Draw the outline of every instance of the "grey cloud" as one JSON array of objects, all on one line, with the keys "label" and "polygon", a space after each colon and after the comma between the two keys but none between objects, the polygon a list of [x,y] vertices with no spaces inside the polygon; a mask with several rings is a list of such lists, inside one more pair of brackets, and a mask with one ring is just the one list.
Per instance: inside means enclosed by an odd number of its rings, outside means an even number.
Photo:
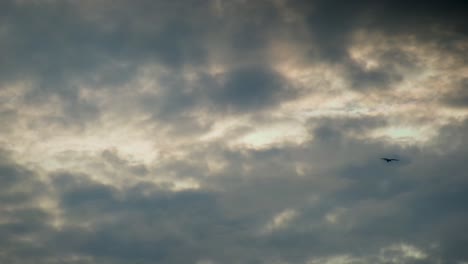
[{"label": "grey cloud", "polygon": [[[3,22],[7,26],[4,49],[9,51],[8,60],[3,63],[3,82],[25,77],[38,81],[36,89],[28,97],[30,102],[45,104],[51,94],[59,95],[64,101],[63,117],[58,119],[67,124],[66,119],[82,122],[98,118],[100,114],[98,107],[80,99],[74,82],[86,82],[97,89],[102,82],[111,87],[130,81],[140,66],[150,62],[160,63],[174,70],[173,74],[180,74],[180,69],[188,65],[199,67],[206,65],[207,49],[212,45],[231,45],[232,59],[243,58],[247,61],[263,51],[274,38],[275,29],[279,31],[288,27],[280,18],[279,10],[274,5],[258,1],[249,5],[221,3],[228,10],[222,18],[216,17],[208,3],[202,4],[195,2],[186,3],[190,8],[176,4],[143,1],[139,4],[131,5],[124,1],[116,3],[110,11],[106,11],[105,2],[99,2],[84,11],[80,12],[86,4],[56,3],[35,3],[18,4],[12,1],[5,1]],[[379,4],[364,1],[337,4],[332,1],[317,1],[311,4],[297,1],[299,12],[307,18],[311,35],[315,36],[312,45],[317,44],[320,48],[320,54],[326,58],[337,58],[341,61],[347,61],[346,50],[349,44],[349,35],[357,29],[368,26],[384,31],[397,32],[414,29],[416,34],[427,31],[418,29],[446,22],[442,25],[462,24],[463,4],[452,1],[445,3],[424,3],[424,10],[418,9],[418,4],[389,1],[383,1]],[[268,73],[258,72],[257,76],[231,76],[231,81],[220,95],[216,92],[212,95],[222,102],[224,97],[232,95],[247,105],[234,106],[232,101],[224,101],[231,108],[256,110],[253,98],[263,97],[259,105],[271,99],[277,101],[285,95],[277,96],[275,87],[268,91],[260,87],[267,85],[277,87],[276,82],[265,83]],[[349,74],[354,87],[383,86],[400,81],[401,77],[390,66],[368,72],[351,62],[347,62]],[[195,103],[189,96],[177,91],[170,91],[163,110],[177,112],[187,110]],[[236,18],[230,13],[237,14],[254,11],[256,19],[244,19],[242,23],[229,23]],[[402,23],[389,23],[401,16],[408,25],[397,30],[390,30],[390,25]],[[259,88],[246,93],[247,88],[254,81],[260,81]],[[416,27],[418,18],[428,23]],[[185,14],[178,19],[171,17],[173,13]],[[111,67],[111,72],[106,69],[115,64],[128,65],[120,67]],[[266,59],[258,57],[257,62],[266,63]],[[239,83],[244,87],[231,88]],[[52,18],[60,20],[57,24]],[[139,19],[130,19],[134,15]]]},{"label": "grey cloud", "polygon": [[[300,204],[294,204],[303,210],[301,217],[311,217],[298,220],[304,224],[318,223],[319,229],[313,229],[311,236],[320,236],[320,244],[325,246],[330,243],[345,250],[350,250],[356,253],[364,249],[355,247],[356,244],[371,251],[375,246],[382,247],[390,240],[396,240],[401,239],[419,244],[430,252],[428,241],[435,241],[444,245],[440,252],[432,252],[435,261],[437,253],[454,261],[461,261],[467,257],[458,249],[458,242],[452,243],[448,237],[456,238],[457,242],[466,239],[464,235],[454,235],[451,230],[460,230],[464,228],[465,209],[463,205],[466,198],[461,190],[466,187],[466,181],[462,179],[463,167],[462,157],[465,157],[463,146],[459,144],[456,151],[443,154],[429,154],[416,149],[394,149],[394,153],[398,151],[413,157],[413,162],[394,167],[380,163],[377,156],[366,157],[362,167],[344,165],[341,173],[345,178],[341,179],[332,177],[337,186],[344,186],[339,190],[327,193],[318,191],[319,195],[323,196],[324,202],[319,203],[321,207],[304,207]],[[343,240],[341,231],[327,228],[327,234],[319,231],[321,225],[317,221],[317,215],[324,215],[327,211],[341,206],[347,210],[339,224],[346,226],[349,220],[352,240],[347,243]],[[345,139],[347,148],[352,147],[348,150],[341,148],[341,150],[352,155],[359,155],[359,149],[368,148],[381,148],[377,153],[388,151],[387,147],[378,144],[359,142],[352,143],[353,140]],[[294,195],[284,191],[291,182],[282,182],[281,197],[275,197],[277,204],[283,195],[290,198]],[[466,131],[466,127],[457,129],[453,127],[450,133]],[[333,160],[338,164],[342,156],[333,156]],[[439,187],[441,182],[448,184],[447,189]],[[423,171],[416,170],[422,165],[426,167]],[[455,181],[460,191],[454,191]],[[257,187],[256,192],[262,192],[261,185]],[[434,232],[434,226],[440,226],[437,230],[443,230]],[[301,194],[301,189],[296,186],[295,190]],[[374,204],[366,209],[365,203]],[[337,237],[333,241],[333,235],[336,231]],[[305,230],[301,230],[300,236],[304,235]],[[413,164],[414,160],[418,160],[418,165]],[[320,177],[330,177],[323,173]],[[308,186],[313,186],[312,182],[309,184],[302,182]],[[275,167],[270,167],[273,171],[277,171]],[[328,172],[333,176],[338,173]],[[448,223],[455,225],[450,228]],[[289,175],[295,175],[290,170]],[[426,215],[431,212],[436,215]],[[343,245],[336,240],[342,240]],[[322,146],[321,152],[325,152]],[[313,193],[314,189],[308,190]]]},{"label": "grey cloud", "polygon": [[1,188],[0,186],[1,194],[1,200],[7,203],[12,203],[21,206],[24,202],[26,205],[34,199],[35,195],[41,194],[39,193],[46,188],[36,177],[37,177],[34,172],[17,164],[12,160],[11,160],[7,151],[0,149],[0,164]]},{"label": "grey cloud", "polygon": [[309,3],[301,1],[297,1],[292,3],[298,3],[298,7],[305,11],[308,24],[308,28],[312,35],[315,43],[319,50],[314,56],[331,61],[340,60],[347,56],[346,51],[347,46],[349,43],[350,34],[355,27],[358,21],[359,15],[363,12],[362,7],[364,6],[362,2],[350,2],[337,4],[333,1],[316,1],[312,3]]},{"label": "grey cloud", "polygon": [[[408,32],[418,35],[431,34],[430,29],[431,26],[438,26],[445,27],[449,30],[454,30],[460,33],[460,28],[466,25],[466,19],[463,19],[466,15],[467,2],[454,0],[455,1],[433,1],[427,2],[417,1],[409,3],[404,1],[384,1],[376,5],[377,12],[373,14],[377,25],[385,29],[390,33],[399,31]],[[423,28],[427,30],[419,31]],[[432,37],[429,35],[426,37]]]},{"label": "grey cloud", "polygon": [[347,57],[346,50],[350,42],[351,33],[360,29],[367,29],[380,31],[389,34],[411,34],[426,40],[435,40],[441,43],[450,43],[450,39],[443,38],[434,31],[434,27],[441,27],[446,30],[458,33],[461,38],[465,33],[459,28],[466,28],[466,3],[462,1],[432,1],[428,2],[416,1],[409,3],[405,1],[369,1],[365,0],[346,3],[335,1],[314,1],[310,2],[300,1],[294,1],[290,4],[295,8],[301,9],[306,15],[310,30],[319,49],[319,53],[322,58],[334,60],[341,60]]},{"label": "grey cloud", "polygon": [[410,73],[417,73],[421,68],[420,62],[418,60],[415,56],[397,48],[390,48],[389,50],[383,51],[376,55],[376,57],[380,65],[374,69],[367,69],[351,59],[347,59],[345,63],[347,67],[347,72],[350,83],[350,87],[359,91],[367,91],[370,89],[387,90],[393,88],[404,80],[404,75]]},{"label": "grey cloud", "polygon": [[[461,230],[467,230],[466,193],[467,122],[453,123],[441,129],[439,135],[425,146],[402,146],[363,137],[368,132],[389,125],[383,117],[338,118],[312,118],[306,124],[312,139],[300,144],[289,144],[257,150],[238,147],[229,148],[222,140],[197,144],[192,141],[180,147],[183,157],[170,157],[148,165],[133,162],[120,152],[109,149],[93,155],[65,152],[61,154],[70,160],[77,159],[94,172],[80,173],[66,168],[53,172],[36,171],[33,163],[21,164],[5,152],[0,152],[0,263],[155,263],[192,263],[204,259],[219,263],[270,263],[277,261],[304,263],[311,258],[325,259],[336,255],[350,255],[369,263],[389,263],[378,258],[382,249],[401,241],[415,246],[428,254],[425,260],[411,260],[392,249],[386,253],[405,263],[455,263],[468,260],[464,250],[468,237]],[[403,81],[399,71],[417,68],[419,62],[398,48],[378,55],[382,66],[369,72],[348,56],[351,34],[360,28],[390,36],[409,35],[464,58],[455,42],[466,37],[466,3],[451,1],[440,2],[366,1],[343,2],[331,1],[292,1],[284,3],[305,20],[309,36],[296,36],[301,31],[280,18],[280,9],[268,1],[222,2],[223,15],[215,14],[208,1],[172,2],[164,1],[113,1],[73,2],[3,1],[0,5],[2,27],[0,32],[2,55],[0,82],[2,87],[23,80],[32,81],[33,87],[24,98],[24,103],[39,107],[58,96],[62,103],[58,113],[18,126],[30,131],[43,121],[62,124],[61,128],[98,121],[101,114],[111,112],[123,120],[144,114],[162,130],[192,139],[206,131],[225,115],[248,115],[264,122],[276,120],[268,114],[283,102],[299,96],[268,58],[268,47],[278,34],[310,40],[310,61],[342,65],[353,89],[364,92],[375,87],[388,88]],[[164,72],[150,80],[160,87],[157,94],[137,94],[125,101],[121,109],[113,99],[105,106],[80,98],[78,86],[82,85],[104,90],[107,96],[117,96],[138,77],[140,69],[153,64],[161,65]],[[166,184],[155,184],[149,181],[162,175],[175,182],[188,179],[196,181],[201,188],[175,192]],[[463,82],[460,92],[441,101],[451,106],[463,106]],[[129,180],[130,184],[117,187],[97,180],[101,176]],[[206,69],[210,60],[222,64],[223,74],[212,74]],[[397,155],[402,162],[387,165],[378,159],[383,155]],[[2,122],[14,122],[17,112],[1,109]],[[287,209],[297,213],[284,223],[274,217]],[[280,228],[264,233],[265,226],[275,221]],[[199,112],[209,116],[208,121],[196,119]],[[222,168],[210,171],[209,160]],[[189,72],[194,79],[184,77]],[[171,141],[163,137],[155,140]]]},{"label": "grey cloud", "polygon": [[[26,103],[40,106],[48,103],[51,97],[58,96],[63,102],[62,116],[58,121],[65,121],[68,126],[74,123],[84,123],[98,118],[100,114],[96,105],[91,104],[79,98],[78,85],[87,85],[99,90],[101,86],[114,88],[132,80],[139,66],[155,60],[170,67],[183,65],[194,56],[203,56],[202,51],[190,52],[191,47],[199,47],[196,43],[196,37],[188,24],[183,22],[165,23],[161,31],[155,30],[139,35],[136,28],[127,27],[121,17],[111,15],[112,19],[124,23],[114,30],[109,31],[105,29],[105,25],[88,20],[80,11],[80,4],[73,4],[69,2],[39,3],[26,2],[22,4],[12,1],[6,1],[3,5],[5,6],[3,20],[6,35],[2,37],[5,41],[2,47],[6,60],[2,60],[2,82],[6,83],[25,78],[33,82],[33,90],[24,97]],[[119,64],[128,66],[114,66]]]},{"label": "grey cloud", "polygon": [[468,107],[468,79],[462,79],[458,85],[447,95],[443,98],[442,99],[442,103],[443,103],[448,106],[456,108],[464,108]]},{"label": "grey cloud", "polygon": [[147,167],[143,164],[133,163],[128,161],[121,157],[120,157],[119,153],[115,150],[104,150],[101,155],[105,162],[109,163],[113,169],[127,171],[134,175],[143,176],[147,174],[149,172]]},{"label": "grey cloud", "polygon": [[292,96],[292,93],[287,90],[287,83],[279,74],[272,70],[264,67],[249,67],[234,70],[228,73],[220,88],[214,87],[208,95],[215,105],[229,110],[240,111],[248,111],[265,108],[275,104]]},{"label": "grey cloud", "polygon": [[377,70],[368,70],[364,69],[360,66],[350,62],[349,67],[349,73],[351,82],[351,86],[357,90],[365,90],[371,88],[387,89],[396,83],[400,82],[404,78],[391,67],[384,67]]},{"label": "grey cloud", "polygon": [[0,209],[1,213],[0,236],[0,244],[2,248],[1,261],[10,262],[16,262],[21,255],[23,259],[32,259],[49,254],[50,250],[42,243],[50,234],[52,230],[50,225],[52,217],[48,212],[40,207],[38,199],[48,190],[47,186],[39,180],[37,174],[29,169],[14,162],[7,151],[0,149]]},{"label": "grey cloud", "polygon": [[[463,190],[466,186],[463,157],[466,150],[459,144],[442,154],[416,148],[404,148],[356,139],[343,134],[339,145],[317,141],[308,142],[301,146],[287,146],[262,150],[229,150],[216,145],[207,146],[173,166],[160,167],[177,174],[190,175],[201,182],[201,190],[173,192],[164,187],[146,183],[120,189],[91,180],[88,175],[62,171],[52,176],[52,186],[60,204],[64,224],[61,231],[39,227],[48,245],[54,245],[58,252],[45,251],[45,255],[65,256],[70,255],[89,256],[96,261],[123,262],[139,260],[142,264],[157,261],[184,263],[199,259],[209,259],[223,263],[252,262],[268,263],[274,259],[303,264],[310,257],[324,257],[343,254],[373,259],[381,249],[402,241],[422,249],[428,256],[427,263],[435,263],[438,257],[447,262],[464,261],[467,257],[460,246],[467,237],[456,230],[466,229],[465,196]],[[279,230],[264,235],[260,232],[273,217],[286,209],[295,210],[299,215]],[[226,169],[206,178],[207,167],[203,165],[207,154],[219,155],[227,161]],[[434,144],[444,144],[446,138],[465,140],[466,124],[446,127]],[[411,162],[398,166],[383,164],[376,155],[385,151],[411,156]],[[27,216],[32,213],[19,215],[28,227],[5,226],[7,231],[33,233],[34,222],[44,223],[47,218]],[[125,164],[123,157],[117,157],[111,151],[102,155],[111,163]],[[314,158],[325,155],[337,165],[330,168],[320,166],[321,161]],[[366,120],[357,129],[379,125],[381,121]],[[299,163],[306,166],[302,177],[297,174],[294,166]],[[198,164],[199,176],[195,170],[182,169],[184,164]],[[355,128],[344,120],[337,120],[334,126]],[[336,223],[328,222],[326,215],[336,213]],[[372,263],[385,263],[375,258]],[[20,246],[18,251],[9,251],[13,255],[21,251]],[[334,124],[333,119],[322,122]],[[431,247],[432,243],[439,244],[436,248]]]},{"label": "grey cloud", "polygon": [[334,138],[341,137],[346,134],[364,134],[369,131],[377,128],[384,127],[387,123],[386,119],[382,117],[368,117],[362,116],[364,117],[321,118],[310,118],[308,121],[308,126],[312,131],[313,135],[322,140],[326,140],[330,138]]},{"label": "grey cloud", "polygon": [[[81,184],[73,184],[73,189],[60,191],[61,200],[66,217],[71,223],[93,221],[92,232],[80,229],[68,228],[58,235],[57,242],[65,241],[74,236],[74,248],[67,248],[67,244],[61,243],[63,250],[106,259],[114,259],[118,261],[130,261],[137,260],[143,263],[151,263],[155,261],[162,261],[174,263],[184,263],[208,256],[212,258],[225,258],[217,252],[222,252],[219,247],[231,244],[242,230],[241,222],[226,219],[222,214],[217,204],[216,194],[202,191],[187,191],[175,193],[155,187],[150,194],[141,194],[142,188],[128,189],[121,193],[114,189],[91,181],[86,181]],[[68,175],[59,176],[62,182],[75,182],[76,175]],[[225,253],[230,254],[227,247]]]},{"label": "grey cloud", "polygon": [[[139,99],[141,106],[136,106],[146,113],[150,113],[154,121],[164,121],[163,126],[167,126],[173,135],[191,135],[206,132],[217,120],[225,115],[249,114],[254,115],[264,111],[273,109],[283,102],[297,98],[298,94],[292,88],[287,80],[278,72],[264,65],[250,65],[227,70],[224,74],[212,75],[201,73],[196,75],[195,80],[189,81],[173,72],[160,78],[158,83],[161,87],[160,93],[153,95],[148,95]],[[211,115],[211,119],[201,123],[196,118],[199,113]]]},{"label": "grey cloud", "polygon": [[[431,154],[414,150],[410,152],[413,162],[402,167],[390,168],[371,168],[363,169],[356,173],[346,168],[346,174],[353,174],[363,176],[367,174],[372,178],[354,179],[361,184],[350,184],[347,191],[357,194],[368,194],[374,199],[380,199],[399,204],[396,208],[394,203],[392,209],[379,220],[368,223],[363,222],[359,230],[372,236],[389,238],[390,234],[409,239],[408,235],[422,243],[426,241],[437,241],[441,246],[436,253],[441,255],[450,262],[461,261],[467,258],[459,248],[458,243],[466,239],[465,235],[451,233],[455,230],[466,228],[463,219],[466,218],[464,202],[467,198],[462,190],[466,187],[466,182],[463,178],[463,162],[461,157],[465,156],[466,151],[460,144],[455,150],[442,154]],[[454,137],[461,139],[465,137],[460,135],[461,131],[466,131],[466,124],[459,127],[455,126],[447,129],[443,134],[450,133]],[[367,186],[363,189],[355,189],[373,182],[386,185]],[[441,135],[439,140],[444,141],[446,135]],[[377,193],[384,194],[388,195],[382,196]],[[416,159],[418,164],[413,164]]]},{"label": "grey cloud", "polygon": [[[341,64],[344,68],[352,88],[362,91],[366,91],[370,88],[388,89],[404,79],[401,70],[405,72],[417,70],[417,62],[410,58],[404,52],[399,51],[384,55],[379,58],[384,65],[377,69],[367,70],[353,62],[350,58],[349,49],[353,43],[353,34],[359,31],[380,33],[387,37],[409,36],[422,43],[431,43],[440,50],[452,54],[457,58],[465,58],[466,53],[459,45],[460,41],[464,41],[467,37],[466,32],[463,28],[468,28],[466,21],[467,7],[465,1],[432,1],[428,2],[416,1],[409,3],[405,1],[356,1],[343,3],[339,1],[322,1],[290,1],[289,5],[303,15],[307,22],[307,28],[312,38],[310,56],[311,61],[319,60],[334,64]],[[398,71],[396,67],[403,68]]]},{"label": "grey cloud", "polygon": [[[182,4],[165,2],[144,1],[134,4],[124,1],[118,1],[109,9],[104,0],[95,3],[49,2],[24,2],[6,1],[3,5],[4,38],[3,51],[9,53],[2,62],[2,83],[7,84],[24,78],[32,81],[33,89],[24,96],[24,103],[38,107],[42,107],[58,97],[61,103],[54,116],[42,120],[48,124],[58,124],[66,128],[77,124],[85,125],[89,122],[99,122],[104,109],[94,101],[81,98],[79,87],[84,86],[94,89],[110,89],[112,94],[122,93],[118,88],[130,83],[145,65],[158,64],[170,72],[169,77],[160,81],[167,89],[157,98],[142,98],[149,106],[145,109],[153,113],[157,110],[156,119],[181,119],[178,125],[189,124],[192,120],[186,114],[208,102],[215,110],[256,111],[283,101],[283,96],[289,97],[288,92],[284,92],[284,82],[278,74],[270,69],[266,52],[276,30],[287,26],[280,18],[279,10],[273,4],[259,1],[248,4],[223,2],[224,15],[220,17],[214,13],[212,3],[195,1]],[[173,77],[183,75],[186,69],[191,67],[195,69],[207,66],[207,60],[210,55],[209,49],[217,50],[218,46],[225,46],[225,51],[219,63],[233,63],[235,70],[228,69],[226,85],[201,88],[200,94],[187,93],[184,82]],[[241,24],[236,22],[241,13],[245,18]],[[255,14],[255,20],[243,15],[247,13]],[[216,84],[212,82],[200,84],[209,86]],[[191,128],[197,128],[197,124],[193,123]]]}]

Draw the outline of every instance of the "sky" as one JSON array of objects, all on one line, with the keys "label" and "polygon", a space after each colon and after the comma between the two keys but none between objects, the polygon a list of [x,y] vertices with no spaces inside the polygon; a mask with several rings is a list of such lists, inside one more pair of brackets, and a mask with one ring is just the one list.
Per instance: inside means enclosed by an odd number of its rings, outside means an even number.
[{"label": "sky", "polygon": [[[0,262],[16,264],[137,264],[162,263],[225,264],[468,264],[468,223],[468,5],[466,1],[338,0],[125,0],[1,0],[0,5]],[[396,158],[400,161],[387,163],[381,157]]]}]

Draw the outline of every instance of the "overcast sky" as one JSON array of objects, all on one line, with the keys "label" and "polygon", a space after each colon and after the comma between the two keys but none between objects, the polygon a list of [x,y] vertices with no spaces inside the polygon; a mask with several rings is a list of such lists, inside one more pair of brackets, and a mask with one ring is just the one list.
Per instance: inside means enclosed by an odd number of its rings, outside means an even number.
[{"label": "overcast sky", "polygon": [[[468,5],[466,1],[340,0],[135,0],[1,0],[0,5],[0,262],[16,264],[151,264],[156,263],[231,264],[468,264]],[[398,158],[399,162],[385,163],[381,157]]]}]

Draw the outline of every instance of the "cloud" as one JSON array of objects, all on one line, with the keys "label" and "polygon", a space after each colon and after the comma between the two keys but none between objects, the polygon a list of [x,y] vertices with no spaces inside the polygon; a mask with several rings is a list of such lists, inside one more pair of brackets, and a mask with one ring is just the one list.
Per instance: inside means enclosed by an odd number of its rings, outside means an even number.
[{"label": "cloud", "polygon": [[261,67],[250,67],[234,70],[227,75],[220,88],[215,87],[209,96],[213,102],[221,108],[231,109],[237,111],[251,111],[257,109],[261,109],[276,104],[282,100],[285,100],[292,95],[288,90],[287,84],[279,74],[267,68]]},{"label": "cloud", "polygon": [[377,30],[391,35],[396,34],[410,34],[425,39],[444,41],[449,44],[452,39],[443,39],[440,35],[434,34],[437,27],[452,31],[463,36],[466,32],[460,30],[467,23],[464,19],[466,3],[458,1],[447,1],[443,2],[433,1],[429,3],[416,2],[410,3],[403,1],[381,1],[377,2],[367,1],[361,1],[343,4],[336,1],[316,1],[312,2],[294,1],[292,5],[303,10],[307,14],[306,21],[319,49],[318,54],[326,59],[342,59],[347,57],[346,51],[353,31],[361,29]]},{"label": "cloud", "polygon": [[[90,175],[62,171],[50,175],[50,188],[40,189],[25,201],[31,205],[41,196],[58,201],[58,209],[44,208],[39,218],[17,213],[16,217],[25,223],[20,232],[34,243],[40,241],[32,235],[36,232],[43,232],[48,245],[53,245],[58,251],[52,254],[49,248],[42,260],[46,263],[48,256],[63,260],[72,255],[92,261],[137,261],[150,263],[156,260],[180,263],[197,259],[209,259],[219,262],[227,260],[267,262],[274,259],[297,263],[305,262],[313,256],[324,259],[331,255],[347,253],[350,259],[363,257],[362,262],[371,261],[382,252],[386,257],[407,259],[422,255],[429,260],[441,257],[455,261],[462,260],[466,257],[458,248],[458,241],[465,239],[462,233],[454,234],[454,231],[464,227],[463,186],[467,185],[463,177],[463,145],[442,154],[414,149],[404,151],[418,162],[392,168],[376,160],[368,160],[367,155],[357,149],[380,152],[387,146],[342,136],[342,146],[353,146],[341,156],[335,156],[335,163],[341,167],[341,174],[336,174],[336,166],[317,168],[321,161],[313,161],[315,151],[323,151],[337,146],[323,146],[319,141],[302,146],[240,153],[212,149],[227,158],[228,165],[219,173],[206,178],[207,167],[200,167],[200,189],[175,192],[166,186],[144,182],[120,189],[91,179]],[[182,159],[178,165],[164,168],[175,173],[189,173],[180,170],[183,164],[198,163],[203,164],[207,150],[200,150],[198,154]],[[18,169],[6,171],[3,175],[13,175],[1,186],[11,186],[22,179],[18,171],[29,171],[17,165]],[[463,137],[466,125],[445,128],[447,137]],[[29,250],[27,245],[17,246],[15,251],[7,251],[9,257],[26,261],[29,255],[15,255],[22,250]],[[276,231],[267,236],[256,236],[266,222]],[[309,163],[303,175],[296,174],[294,163]],[[347,161],[349,152],[355,153],[354,159],[364,165],[357,169]],[[107,162],[127,163],[105,151],[104,158]],[[404,241],[412,246],[402,247],[391,246],[396,241]],[[328,215],[339,212],[338,220],[330,222]],[[452,169],[448,176],[441,171],[445,165]],[[24,180],[33,181],[34,177],[27,177],[20,181],[22,186],[28,186]],[[6,208],[12,204],[18,205],[17,200],[8,200]],[[54,216],[62,223],[54,228]],[[16,229],[9,225],[3,225],[10,232]],[[430,242],[440,246],[432,248]],[[438,141],[443,143],[444,135]],[[454,185],[460,191],[454,192]],[[281,208],[294,208],[285,211]]]},{"label": "cloud", "polygon": [[29,258],[41,257],[49,251],[42,243],[52,230],[51,222],[52,216],[41,204],[44,192],[48,189],[46,184],[39,180],[35,172],[16,163],[10,158],[10,153],[2,149],[0,153],[0,181],[1,185],[0,190],[0,203],[1,207],[0,228],[1,237],[0,242],[3,248],[1,257],[2,261],[15,261],[16,256],[23,256]]},{"label": "cloud", "polygon": [[463,79],[458,86],[458,89],[456,89],[452,91],[442,100],[444,104],[451,107],[460,108],[464,108],[468,106],[468,93],[467,95],[468,87],[468,79]]},{"label": "cloud", "polygon": [[294,211],[289,209],[279,213],[273,217],[273,218],[265,227],[263,231],[264,233],[268,233],[276,231],[286,227],[297,215],[297,212]]},{"label": "cloud", "polygon": [[[464,94],[466,83],[466,4],[456,1],[437,2],[367,1],[339,3],[335,1],[188,1],[171,3],[164,1],[11,1],[0,2],[0,204],[0,262],[10,263],[298,263],[460,263],[468,261],[465,251],[467,223],[466,166],[468,125]],[[401,161],[388,164],[379,159],[384,156],[398,157]]]}]

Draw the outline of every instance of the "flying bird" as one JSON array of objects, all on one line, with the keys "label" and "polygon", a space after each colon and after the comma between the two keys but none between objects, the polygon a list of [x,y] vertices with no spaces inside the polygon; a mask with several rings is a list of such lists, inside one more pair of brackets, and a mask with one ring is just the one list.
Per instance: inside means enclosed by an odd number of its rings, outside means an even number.
[{"label": "flying bird", "polygon": [[383,160],[387,162],[388,163],[394,161],[399,161],[399,159],[391,158],[380,158]]}]

